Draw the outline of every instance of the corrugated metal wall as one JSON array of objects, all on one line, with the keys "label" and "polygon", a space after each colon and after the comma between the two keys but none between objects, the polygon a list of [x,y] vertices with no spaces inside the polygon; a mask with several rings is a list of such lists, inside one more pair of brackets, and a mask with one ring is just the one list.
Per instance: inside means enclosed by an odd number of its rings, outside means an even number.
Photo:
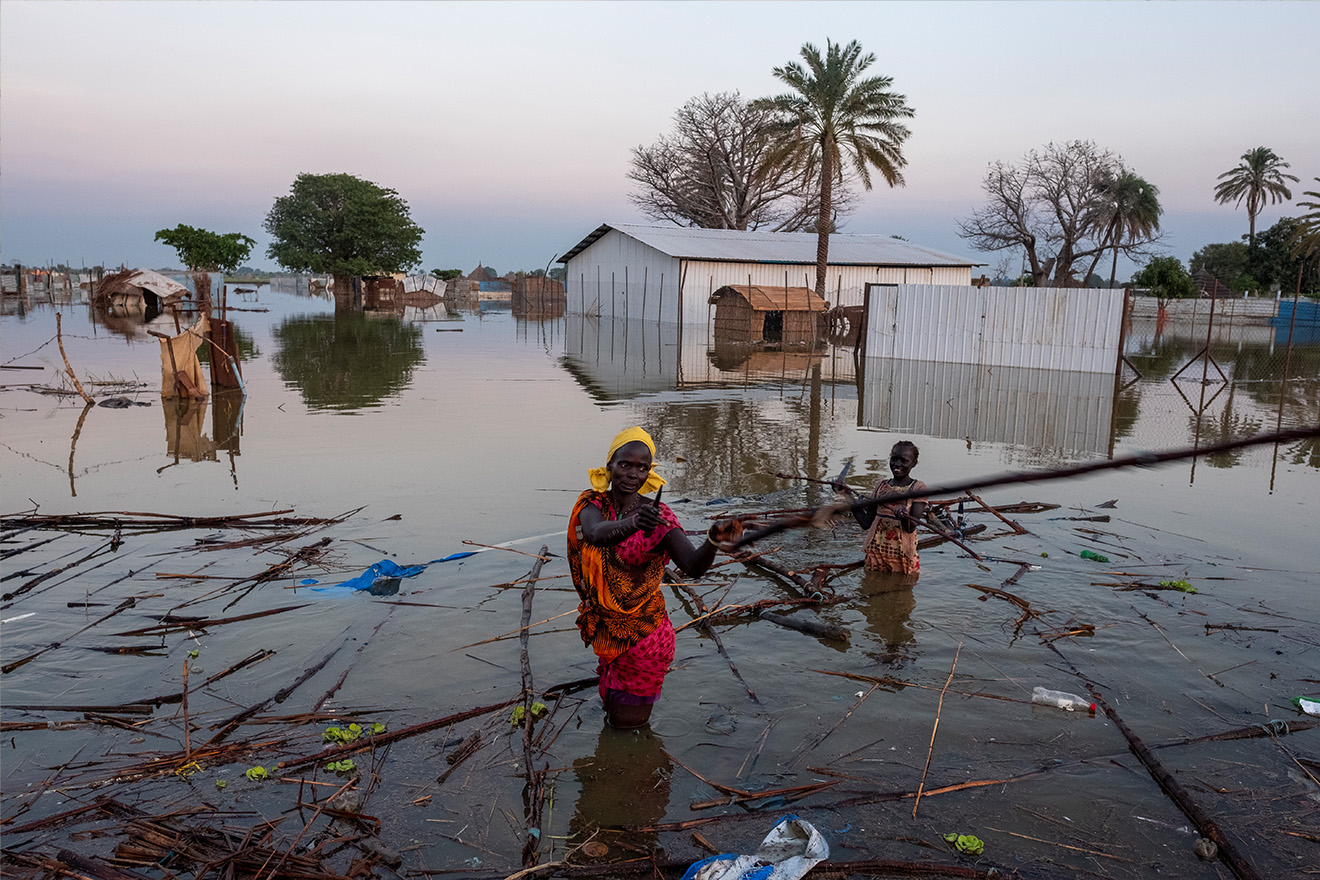
[{"label": "corrugated metal wall", "polygon": [[[610,231],[566,263],[568,314],[596,314],[613,319],[640,319],[711,326],[714,312],[708,301],[710,294],[724,285],[803,286],[815,289],[815,266],[687,260],[670,257],[615,229]],[[867,283],[959,285],[971,283],[970,267],[888,267],[830,266],[827,273],[826,298],[830,305],[862,305]],[[681,307],[678,294],[680,282],[682,286]]]},{"label": "corrugated metal wall", "polygon": [[1114,389],[1113,376],[1101,373],[973,365],[867,357],[863,363],[864,383],[860,420],[864,427],[887,431],[1037,448],[1044,456],[1069,457],[1079,453],[1107,455],[1112,428]]},{"label": "corrugated metal wall", "polygon": [[872,286],[865,353],[869,357],[885,357],[995,366],[1025,367],[1112,374],[1116,368],[1124,298],[1122,290],[1078,288],[1012,288],[939,285]]},{"label": "corrugated metal wall", "polygon": [[[615,230],[611,231],[566,263],[567,313],[597,315],[612,320],[633,319],[676,323],[680,321],[679,291],[680,261]],[[696,323],[706,323],[707,305],[702,301]]]}]

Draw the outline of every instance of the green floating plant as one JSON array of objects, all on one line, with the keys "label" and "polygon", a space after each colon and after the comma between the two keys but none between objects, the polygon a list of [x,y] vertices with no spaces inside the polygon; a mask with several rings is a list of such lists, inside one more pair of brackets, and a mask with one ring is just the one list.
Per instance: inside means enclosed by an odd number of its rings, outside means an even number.
[{"label": "green floating plant", "polygon": [[984,849],[983,841],[972,835],[964,835],[953,832],[943,835],[943,839],[964,854],[976,856],[982,854]]},{"label": "green floating plant", "polygon": [[339,761],[329,762],[325,768],[338,774],[347,774],[353,772],[356,768],[355,762],[350,757]]},{"label": "green floating plant", "polygon": [[199,657],[200,651],[196,649],[192,649],[187,654],[188,659],[196,659]]},{"label": "green floating plant", "polygon": [[1185,580],[1162,580],[1158,585],[1162,587],[1179,590],[1185,593],[1198,593],[1198,590]]},{"label": "green floating plant", "polygon": [[343,728],[334,726],[328,727],[323,733],[323,741],[327,743],[352,743],[363,737],[377,735],[386,731],[386,726],[378,721],[365,727],[356,723],[352,723]]},{"label": "green floating plant", "polygon": [[245,770],[245,776],[251,780],[260,780],[269,778],[269,773],[263,766],[258,765]]},{"label": "green floating plant", "polygon": [[[510,717],[510,725],[513,727],[521,727],[525,722],[525,717],[526,711],[523,705],[518,705],[512,711]],[[545,704],[538,701],[531,704],[531,713],[534,719],[542,717],[548,714],[549,710]]]},{"label": "green floating plant", "polygon": [[219,790],[224,790],[227,785],[226,780],[222,779],[215,779],[215,787]]}]

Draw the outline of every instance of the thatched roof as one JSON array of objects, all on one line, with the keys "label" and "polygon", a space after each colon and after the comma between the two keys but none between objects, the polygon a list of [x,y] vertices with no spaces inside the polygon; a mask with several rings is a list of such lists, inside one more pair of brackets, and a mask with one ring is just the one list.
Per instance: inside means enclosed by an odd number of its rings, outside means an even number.
[{"label": "thatched roof", "polygon": [[828,303],[809,288],[800,287],[731,285],[717,289],[710,297],[710,303],[716,304],[726,296],[737,296],[748,302],[754,311],[807,311],[811,312],[824,311],[829,308]]},{"label": "thatched roof", "polygon": [[473,271],[466,276],[470,280],[481,282],[486,282],[498,280],[498,278],[487,268],[479,264]]}]

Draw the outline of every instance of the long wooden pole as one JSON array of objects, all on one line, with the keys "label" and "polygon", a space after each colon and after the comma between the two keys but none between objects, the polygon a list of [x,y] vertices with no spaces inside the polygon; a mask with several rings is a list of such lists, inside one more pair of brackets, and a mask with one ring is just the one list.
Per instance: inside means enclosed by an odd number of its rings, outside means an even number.
[{"label": "long wooden pole", "polygon": [[[1320,425],[1272,432],[1195,448],[1185,448],[1161,452],[1145,452],[1113,459],[1087,463],[1054,470],[1009,473],[998,476],[970,479],[943,486],[929,486],[923,490],[904,493],[901,498],[916,499],[948,494],[960,494],[971,489],[982,489],[1004,485],[1039,482],[1060,479],[1127,467],[1139,466],[1143,467],[1265,444],[1284,443],[1320,437]],[[813,522],[814,517],[802,514],[745,534],[725,549],[730,552],[790,528],[807,526]],[[887,500],[889,495],[863,499],[848,505],[825,505],[841,513],[874,506]]]}]

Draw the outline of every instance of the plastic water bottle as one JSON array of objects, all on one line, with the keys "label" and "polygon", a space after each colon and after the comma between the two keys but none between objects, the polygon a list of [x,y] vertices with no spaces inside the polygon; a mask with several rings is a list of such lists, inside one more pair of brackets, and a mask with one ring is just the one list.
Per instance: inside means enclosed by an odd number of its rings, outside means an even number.
[{"label": "plastic water bottle", "polygon": [[1083,711],[1094,713],[1096,709],[1096,705],[1086,698],[1066,692],[1051,690],[1038,686],[1033,689],[1032,703],[1060,708],[1069,711]]}]

